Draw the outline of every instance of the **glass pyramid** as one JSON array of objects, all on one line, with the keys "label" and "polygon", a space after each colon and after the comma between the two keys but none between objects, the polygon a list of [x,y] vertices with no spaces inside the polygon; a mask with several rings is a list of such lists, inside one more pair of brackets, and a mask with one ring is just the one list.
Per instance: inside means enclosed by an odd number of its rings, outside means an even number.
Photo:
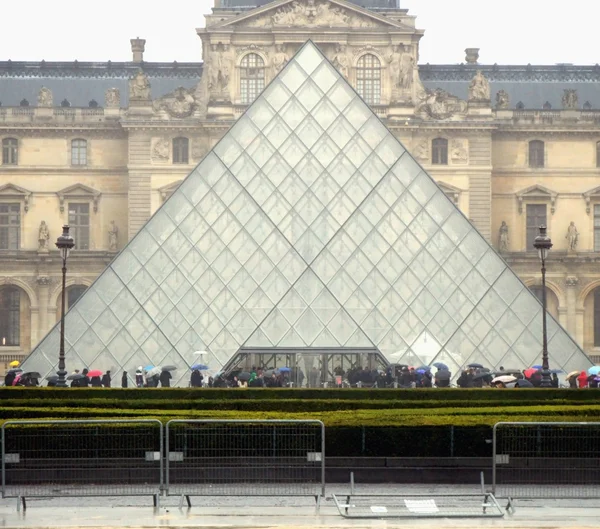
[{"label": "glass pyramid", "polygon": [[[67,370],[84,367],[111,371],[117,381],[123,369],[133,374],[137,366],[172,364],[178,366],[173,383],[187,384],[190,366],[199,361],[217,372],[241,347],[377,347],[391,362],[415,365],[444,362],[456,376],[461,366],[474,361],[492,367],[526,368],[541,361],[542,309],[539,302],[315,46],[309,40],[65,316]],[[548,336],[552,367],[570,371],[589,367],[592,362],[557,322],[549,316]],[[25,360],[24,369],[48,374],[57,370],[60,328],[57,324]],[[207,351],[201,359],[193,353]]]}]

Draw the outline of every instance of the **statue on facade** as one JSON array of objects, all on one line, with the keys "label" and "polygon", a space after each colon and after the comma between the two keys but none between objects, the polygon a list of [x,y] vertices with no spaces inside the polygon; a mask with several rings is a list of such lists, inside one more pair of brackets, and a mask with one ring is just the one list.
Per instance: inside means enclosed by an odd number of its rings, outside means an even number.
[{"label": "statue on facade", "polygon": [[346,50],[346,46],[338,44],[335,49],[335,53],[332,59],[332,62],[334,66],[343,76],[347,78],[349,73],[350,62]]},{"label": "statue on facade", "polygon": [[166,110],[169,115],[176,118],[183,118],[188,117],[193,113],[196,108],[195,94],[196,88],[187,89],[183,87],[178,87],[172,92],[162,97],[154,102],[153,106],[156,111]]},{"label": "statue on facade", "polygon": [[108,232],[109,240],[109,251],[113,252],[117,252],[118,242],[118,228],[113,220],[110,225]]},{"label": "statue on facade", "polygon": [[575,110],[578,108],[578,95],[576,89],[565,89],[563,94],[562,101],[563,107],[564,109]]},{"label": "statue on facade", "polygon": [[571,221],[569,226],[565,237],[568,243],[568,250],[575,253],[578,242],[578,231],[573,221]]},{"label": "statue on facade", "polygon": [[38,107],[46,107],[48,108],[53,106],[53,95],[50,89],[46,87],[42,87],[39,91],[38,96]]},{"label": "statue on facade", "polygon": [[508,109],[509,107],[510,100],[509,95],[505,90],[502,89],[497,92],[496,97],[496,108],[499,109]]},{"label": "statue on facade", "polygon": [[120,108],[120,90],[117,88],[110,88],[105,91],[105,106],[108,108]]},{"label": "statue on facade", "polygon": [[42,220],[40,224],[38,235],[38,251],[45,252],[49,252],[49,240],[50,236],[48,227],[45,221]]},{"label": "statue on facade", "polygon": [[414,66],[415,60],[411,53],[408,52],[403,44],[399,44],[392,52],[387,60],[390,64],[390,72],[392,80],[392,84],[394,88],[403,89],[411,89],[414,77]]},{"label": "statue on facade", "polygon": [[500,252],[507,252],[509,249],[509,229],[505,221],[502,221],[501,227],[499,228],[499,232],[498,247]]},{"label": "statue on facade", "polygon": [[209,56],[209,90],[212,95],[219,99],[228,99],[229,97],[228,90],[231,72],[231,58],[222,45],[215,48]]},{"label": "statue on facade", "polygon": [[277,75],[287,63],[289,59],[288,55],[284,52],[284,45],[278,44],[271,60],[271,66],[273,70],[273,76]]},{"label": "statue on facade", "polygon": [[147,77],[141,69],[140,69],[134,78],[130,79],[129,84],[129,95],[130,99],[142,100],[146,100],[150,99],[150,90],[151,86]]},{"label": "statue on facade", "polygon": [[480,70],[478,70],[472,80],[469,86],[469,100],[478,101],[485,101],[490,99],[490,87],[488,81]]}]

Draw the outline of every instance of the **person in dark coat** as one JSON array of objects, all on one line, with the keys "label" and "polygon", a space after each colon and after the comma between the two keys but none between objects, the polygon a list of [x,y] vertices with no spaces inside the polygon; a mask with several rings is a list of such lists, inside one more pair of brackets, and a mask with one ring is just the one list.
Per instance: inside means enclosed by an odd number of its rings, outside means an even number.
[{"label": "person in dark coat", "polygon": [[6,374],[5,379],[5,386],[12,386],[12,384],[16,376],[16,372],[14,371],[10,371]]},{"label": "person in dark coat", "polygon": [[577,383],[577,377],[573,377],[575,376],[572,377],[568,379],[570,389],[576,389],[578,388]]},{"label": "person in dark coat", "polygon": [[202,375],[199,370],[196,369],[192,371],[190,382],[192,388],[193,387],[202,387],[203,376]]},{"label": "person in dark coat", "polygon": [[106,388],[110,388],[111,386],[111,377],[109,369],[102,377],[101,382],[103,387],[104,386]]},{"label": "person in dark coat", "polygon": [[100,377],[99,376],[95,376],[91,378],[90,383],[91,387],[102,387],[102,381]]},{"label": "person in dark coat", "polygon": [[159,377],[159,380],[162,387],[170,387],[170,381],[172,377],[169,371],[162,371]]},{"label": "person in dark coat", "polygon": [[135,379],[137,388],[141,388],[144,387],[144,379],[143,372],[141,366],[136,370]]},{"label": "person in dark coat", "polygon": [[551,376],[551,386],[554,388],[558,388],[559,386],[559,381],[558,377],[556,373],[552,373]]},{"label": "person in dark coat", "polygon": [[87,375],[88,373],[88,369],[84,368],[82,372],[83,378],[79,380],[79,386],[77,387],[88,387],[90,384],[90,379]]},{"label": "person in dark coat", "polygon": [[127,371],[124,371],[122,376],[121,383],[121,387],[123,388],[127,388],[128,386],[128,382]]}]

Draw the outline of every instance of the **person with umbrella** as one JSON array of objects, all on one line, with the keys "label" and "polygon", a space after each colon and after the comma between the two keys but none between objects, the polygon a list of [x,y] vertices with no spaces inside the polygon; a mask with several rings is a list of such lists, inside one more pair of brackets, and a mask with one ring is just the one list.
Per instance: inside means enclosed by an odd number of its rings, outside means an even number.
[{"label": "person with umbrella", "polygon": [[160,380],[161,387],[170,387],[170,381],[172,378],[172,376],[169,370],[166,368],[171,366],[165,366],[164,369],[163,367],[159,376],[159,382]]},{"label": "person with umbrella", "polygon": [[79,386],[77,387],[88,387],[90,384],[90,377],[88,376],[89,370],[85,367],[82,372],[83,377],[79,381]]},{"label": "person with umbrella", "polygon": [[124,371],[122,375],[121,382],[121,387],[124,388],[128,388],[128,380],[127,371]]},{"label": "person with umbrella", "polygon": [[580,374],[577,378],[579,386],[579,388],[584,388],[588,387],[588,376],[586,372],[582,370]]},{"label": "person with umbrella", "polygon": [[190,380],[190,383],[191,387],[202,387],[203,377],[199,369],[193,369]]},{"label": "person with umbrella", "polygon": [[12,386],[15,379],[21,372],[22,374],[22,369],[21,369],[17,367],[12,369],[11,369],[6,373],[5,378],[5,386],[9,387]]},{"label": "person with umbrella", "polygon": [[81,381],[84,377],[85,376],[81,374],[80,375],[79,370],[75,370],[72,374],[67,377],[67,381],[71,382],[70,386],[71,388],[80,387],[80,383]]},{"label": "person with umbrella", "polygon": [[110,370],[107,370],[105,374],[102,376],[101,381],[102,386],[106,388],[110,388],[111,386],[111,374]]},{"label": "person with umbrella", "polygon": [[87,376],[89,377],[90,381],[90,386],[93,387],[102,387],[102,382],[101,378],[102,374],[102,371],[96,369],[94,370],[88,371]]},{"label": "person with umbrella", "polygon": [[139,366],[137,370],[135,375],[136,387],[140,388],[144,387],[144,378],[142,366]]}]

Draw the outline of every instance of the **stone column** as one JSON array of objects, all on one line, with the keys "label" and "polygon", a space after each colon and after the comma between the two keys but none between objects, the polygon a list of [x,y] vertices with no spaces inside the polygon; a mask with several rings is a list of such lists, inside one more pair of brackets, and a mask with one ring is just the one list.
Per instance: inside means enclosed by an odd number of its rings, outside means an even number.
[{"label": "stone column", "polygon": [[30,306],[30,315],[31,319],[30,324],[31,329],[30,344],[30,351],[37,345],[41,338],[39,320],[39,306]]},{"label": "stone column", "polygon": [[577,287],[580,280],[575,276],[568,276],[565,282],[567,289],[566,295],[567,313],[567,329],[573,338],[576,338],[577,334],[576,309],[577,297]]},{"label": "stone column", "polygon": [[[49,328],[48,315],[49,290],[50,282],[49,276],[39,276],[37,279],[39,304],[38,309],[39,314],[38,321],[38,327],[37,337],[38,341],[45,335]],[[32,328],[33,326],[33,317],[32,319]]]}]

